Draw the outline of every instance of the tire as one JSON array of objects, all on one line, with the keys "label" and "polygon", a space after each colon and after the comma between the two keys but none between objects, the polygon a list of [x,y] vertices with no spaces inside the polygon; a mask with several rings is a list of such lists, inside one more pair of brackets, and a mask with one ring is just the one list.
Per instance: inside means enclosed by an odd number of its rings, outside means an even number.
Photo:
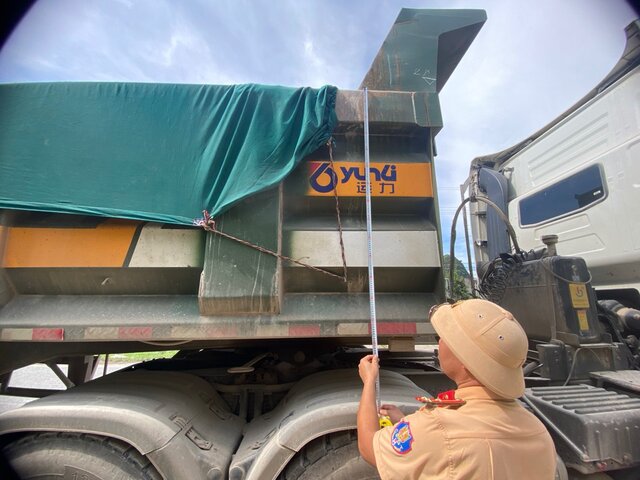
[{"label": "tire", "polygon": [[314,440],[301,450],[286,467],[283,473],[279,476],[279,480],[380,480],[376,469],[363,460],[358,451],[356,434],[353,430],[331,434]]},{"label": "tire", "polygon": [[42,480],[80,479],[93,480],[161,480],[161,477],[147,459],[136,450],[123,442],[113,439],[86,434],[48,432],[28,435],[4,447],[3,453],[18,475],[23,480],[35,479]]}]

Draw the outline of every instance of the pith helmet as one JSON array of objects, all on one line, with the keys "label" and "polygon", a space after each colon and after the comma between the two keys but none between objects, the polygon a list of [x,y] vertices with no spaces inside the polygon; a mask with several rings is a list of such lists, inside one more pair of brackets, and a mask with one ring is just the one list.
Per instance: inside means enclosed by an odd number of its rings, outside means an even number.
[{"label": "pith helmet", "polygon": [[431,316],[431,322],[438,335],[442,338],[456,357],[476,379],[486,387],[502,397],[512,399],[522,396],[525,387],[522,367],[526,359],[528,344],[526,333],[510,312],[487,300],[472,299],[458,302],[452,305],[444,304],[438,307]]}]

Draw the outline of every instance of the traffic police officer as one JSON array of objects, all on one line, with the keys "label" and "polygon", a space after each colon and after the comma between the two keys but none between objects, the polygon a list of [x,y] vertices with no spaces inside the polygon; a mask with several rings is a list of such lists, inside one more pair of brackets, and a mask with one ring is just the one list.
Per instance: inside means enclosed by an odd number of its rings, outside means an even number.
[{"label": "traffic police officer", "polygon": [[394,425],[380,430],[375,401],[375,381],[378,374],[378,358],[371,355],[364,357],[359,364],[359,372],[364,385],[358,413],[358,444],[361,455],[368,462],[376,466],[382,480],[398,479],[501,480],[552,480],[555,475],[556,454],[552,439],[543,424],[533,415],[523,408],[516,399],[523,395],[525,387],[522,366],[527,356],[528,342],[524,330],[509,312],[486,300],[474,299],[439,306],[430,316],[433,327],[440,337],[438,354],[442,371],[457,384],[457,389],[440,395],[412,414],[406,416],[395,406],[383,404],[380,413],[389,416]]}]

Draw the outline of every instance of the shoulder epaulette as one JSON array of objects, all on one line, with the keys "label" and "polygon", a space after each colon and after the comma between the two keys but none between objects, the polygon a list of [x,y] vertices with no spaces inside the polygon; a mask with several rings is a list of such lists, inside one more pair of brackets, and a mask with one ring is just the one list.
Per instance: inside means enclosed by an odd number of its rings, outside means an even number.
[{"label": "shoulder epaulette", "polygon": [[466,403],[466,401],[455,397],[455,390],[449,390],[438,394],[437,397],[430,398],[422,396],[415,397],[416,399],[424,404],[423,408],[430,409],[438,407],[458,408]]}]

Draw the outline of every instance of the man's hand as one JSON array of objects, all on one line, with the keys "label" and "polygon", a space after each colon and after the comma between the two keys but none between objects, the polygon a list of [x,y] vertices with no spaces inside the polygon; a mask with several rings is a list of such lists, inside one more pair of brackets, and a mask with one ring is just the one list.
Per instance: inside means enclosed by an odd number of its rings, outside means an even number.
[{"label": "man's hand", "polygon": [[375,382],[378,375],[379,369],[379,361],[377,356],[371,355],[367,355],[360,360],[359,367],[359,374],[362,381],[365,385],[371,382]]},{"label": "man's hand", "polygon": [[376,465],[373,443],[374,435],[379,429],[379,422],[376,410],[375,381],[377,377],[379,369],[377,356],[371,355],[367,355],[359,362],[359,374],[364,385],[357,416],[358,446],[360,453],[364,460],[372,465]]},{"label": "man's hand", "polygon": [[394,425],[401,420],[404,416],[404,414],[397,406],[389,404],[382,404],[380,410],[380,414],[389,418]]}]

